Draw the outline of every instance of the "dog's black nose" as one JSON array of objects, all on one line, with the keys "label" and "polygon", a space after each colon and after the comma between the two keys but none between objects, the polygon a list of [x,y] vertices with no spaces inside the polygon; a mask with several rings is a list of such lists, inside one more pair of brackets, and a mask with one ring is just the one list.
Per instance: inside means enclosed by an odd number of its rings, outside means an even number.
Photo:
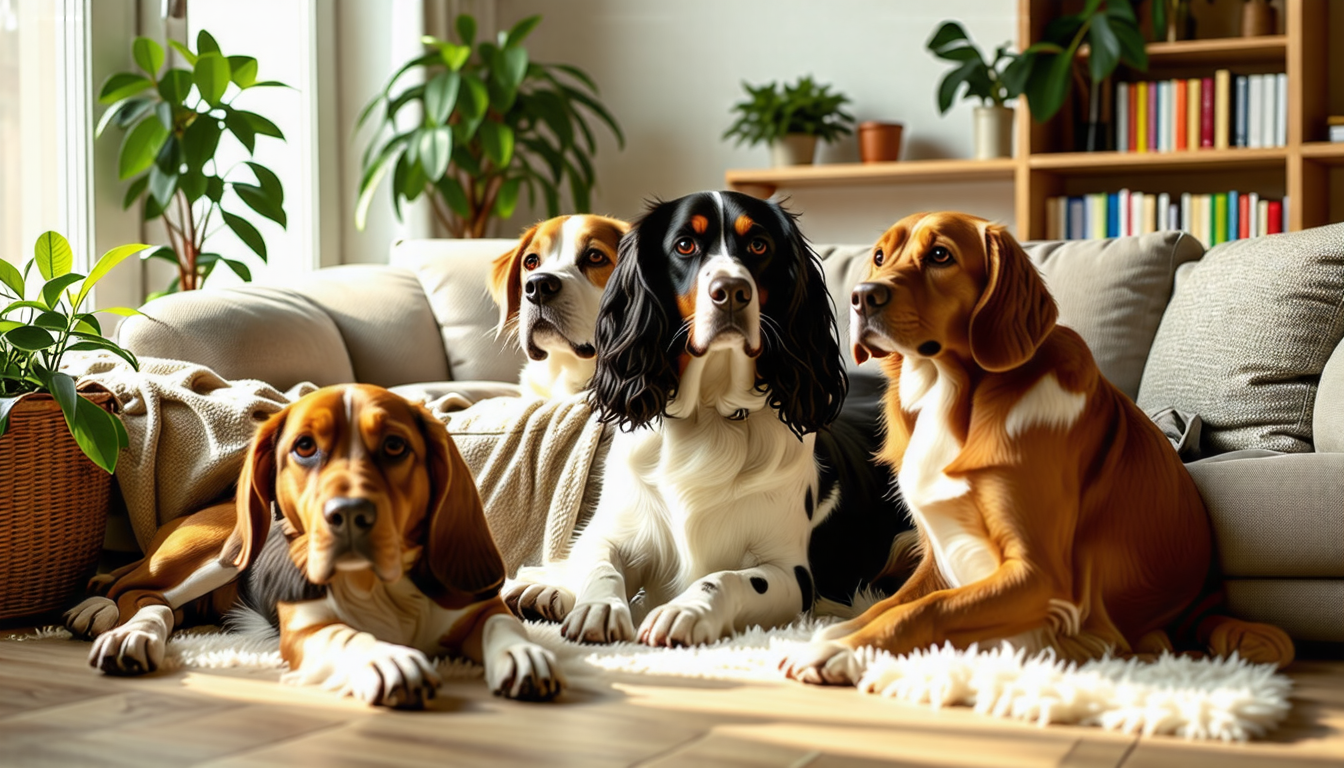
[{"label": "dog's black nose", "polygon": [[561,283],[558,277],[548,274],[537,274],[528,278],[524,286],[524,294],[529,301],[535,304],[543,304],[558,294],[561,289]]},{"label": "dog's black nose", "polygon": [[879,283],[866,282],[855,287],[851,295],[851,305],[861,313],[866,315],[883,307],[889,303],[891,296],[890,291],[886,286]]},{"label": "dog's black nose", "polygon": [[371,529],[377,519],[377,508],[371,500],[364,498],[338,497],[328,500],[323,507],[324,518],[333,534],[344,534],[348,532],[358,535],[365,533]]},{"label": "dog's black nose", "polygon": [[752,288],[749,281],[741,277],[720,276],[712,280],[709,287],[709,296],[715,306],[734,312],[747,306],[752,297]]}]

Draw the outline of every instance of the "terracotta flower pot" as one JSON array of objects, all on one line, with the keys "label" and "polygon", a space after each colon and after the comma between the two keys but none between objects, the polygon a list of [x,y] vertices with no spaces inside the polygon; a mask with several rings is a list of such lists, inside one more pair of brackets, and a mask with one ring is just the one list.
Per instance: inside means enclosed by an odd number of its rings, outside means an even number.
[{"label": "terracotta flower pot", "polygon": [[773,165],[777,167],[782,166],[807,165],[813,164],[816,150],[817,136],[802,134],[789,134],[771,144],[772,158]]},{"label": "terracotta flower pot", "polygon": [[899,161],[903,128],[903,124],[877,121],[865,121],[858,125],[859,154],[862,162],[892,162]]}]

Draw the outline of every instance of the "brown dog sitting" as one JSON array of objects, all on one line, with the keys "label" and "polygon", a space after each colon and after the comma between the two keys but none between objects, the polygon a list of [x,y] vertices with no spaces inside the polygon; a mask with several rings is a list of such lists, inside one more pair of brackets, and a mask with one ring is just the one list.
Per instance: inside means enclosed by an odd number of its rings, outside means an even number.
[{"label": "brown dog sitting", "polygon": [[423,409],[377,386],[353,385],[322,388],[286,408],[260,427],[241,473],[236,502],[216,505],[164,525],[150,546],[145,559],[114,573],[107,597],[90,598],[66,614],[67,627],[78,636],[95,637],[89,664],[109,674],[142,674],[158,668],[173,627],[196,620],[217,620],[236,604],[253,610],[279,625],[281,654],[290,667],[288,681],[319,684],[374,704],[417,709],[434,696],[440,681],[430,658],[442,654],[462,656],[484,664],[486,681],[494,693],[522,699],[553,699],[564,681],[553,654],[529,641],[525,629],[498,597],[506,571],[487,524],[473,479],[444,426]]},{"label": "brown dog sitting", "polygon": [[[860,673],[853,651],[867,645],[899,654],[950,641],[957,648],[1006,640],[1027,649],[1054,648],[1062,658],[1078,660],[1114,653],[1154,652],[1172,647],[1164,630],[1197,599],[1211,569],[1211,532],[1207,513],[1192,480],[1163,434],[1128,398],[1102,377],[1084,341],[1072,329],[1056,326],[1057,306],[1024,251],[1002,227],[959,213],[910,215],[892,227],[874,247],[869,279],[853,289],[852,338],[856,360],[878,357],[889,380],[885,405],[886,442],[879,458],[897,470],[900,489],[920,532],[923,559],[902,589],[855,619],[820,630],[811,646],[780,664],[790,677],[813,683],[854,683]],[[1280,629],[1212,615],[1203,619],[1196,635],[1219,655],[1236,651],[1250,661],[1285,664],[1294,656],[1291,640]]]}]

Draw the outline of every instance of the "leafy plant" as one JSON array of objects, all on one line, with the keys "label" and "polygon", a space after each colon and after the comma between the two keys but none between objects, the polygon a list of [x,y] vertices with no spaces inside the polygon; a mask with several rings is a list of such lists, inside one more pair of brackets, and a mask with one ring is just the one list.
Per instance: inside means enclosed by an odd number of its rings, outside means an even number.
[{"label": "leafy plant", "polygon": [[850,99],[842,93],[831,93],[829,85],[819,85],[809,76],[803,76],[791,85],[784,85],[781,89],[773,82],[760,86],[753,86],[743,81],[742,85],[749,98],[734,105],[731,110],[739,113],[739,117],[724,133],[722,138],[736,137],[737,146],[745,141],[750,145],[761,143],[770,144],[788,134],[806,134],[830,142],[842,135],[851,134],[854,117],[842,108]]},{"label": "leafy plant", "polygon": [[1001,107],[1009,100],[1022,94],[1031,70],[1032,56],[1009,52],[1007,43],[998,47],[992,62],[987,61],[959,23],[950,21],[943,23],[926,44],[927,49],[938,58],[957,63],[957,67],[947,73],[939,84],[938,103],[940,113],[945,114],[951,107],[961,86],[965,85],[963,99],[979,98],[985,106],[991,105]]},{"label": "leafy plant", "polygon": [[[215,159],[224,133],[230,133],[252,157],[258,135],[284,140],[281,130],[263,116],[233,106],[239,94],[257,87],[288,87],[276,81],[257,81],[257,59],[245,56],[224,56],[210,33],[199,32],[196,52],[176,40],[168,42],[193,68],[164,68],[165,52],[155,40],[137,36],[132,45],[133,58],[140,71],[115,73],[105,80],[97,100],[107,106],[94,134],[100,137],[111,124],[126,130],[119,154],[119,179],[131,181],[122,205],[125,209],[142,199],[144,220],[162,219],[171,243],[145,255],[175,264],[178,275],[164,293],[199,288],[221,262],[245,281],[252,279],[250,269],[243,261],[205,250],[206,242],[221,226],[229,229],[265,263],[268,251],[262,233],[242,214],[223,209],[227,191],[232,191],[231,208],[237,199],[257,214],[286,228],[283,185],[273,171],[251,160],[223,169]],[[244,165],[251,174],[236,175]],[[213,219],[218,212],[223,223]]]},{"label": "leafy plant", "polygon": [[[1109,77],[1121,62],[1139,71],[1147,71],[1148,62],[1144,39],[1131,0],[1088,0],[1080,13],[1056,17],[1045,28],[1042,40],[1029,47],[1022,55],[1033,57],[1025,88],[1032,117],[1039,122],[1047,121],[1058,112],[1069,92],[1071,80],[1077,79],[1088,96],[1091,122],[1096,122],[1099,103],[1097,84]],[[1077,53],[1085,41],[1091,50],[1087,58],[1087,82],[1074,70]],[[1152,7],[1154,29],[1165,29],[1165,0],[1153,0]]]},{"label": "leafy plant", "polygon": [[[70,432],[86,456],[110,474],[115,468],[119,449],[128,446],[127,434],[119,419],[77,394],[74,379],[59,370],[63,356],[70,351],[107,351],[120,356],[138,371],[138,363],[134,355],[104,337],[94,312],[80,312],[94,285],[125,258],[151,247],[143,244],[124,245],[104,253],[87,276],[71,272],[73,255],[66,238],[51,230],[38,237],[34,257],[22,271],[0,259],[0,296],[9,303],[0,313],[0,436],[6,432],[10,412],[23,396],[35,392],[49,392],[60,407]],[[26,299],[25,282],[34,265],[45,282],[31,299]],[[138,314],[137,310],[125,308],[95,310],[126,316]]]},{"label": "leafy plant", "polygon": [[[391,170],[393,204],[399,218],[402,204],[426,196],[437,219],[455,237],[484,237],[491,218],[510,219],[525,186],[533,206],[539,189],[550,216],[559,215],[561,187],[567,181],[575,211],[589,211],[595,178],[591,159],[598,149],[584,112],[596,117],[612,131],[623,149],[625,137],[615,119],[598,99],[598,87],[585,72],[571,65],[534,63],[522,43],[541,21],[541,16],[526,17],[492,41],[475,42],[476,21],[465,13],[454,20],[459,43],[427,36],[422,39],[428,51],[403,65],[359,115],[359,127],[378,114],[379,128],[363,154],[360,192],[356,209],[356,227],[363,228],[375,190]],[[405,130],[398,128],[398,116],[412,104],[419,107],[420,116]],[[396,89],[402,77],[413,70],[423,71],[423,82]]]}]

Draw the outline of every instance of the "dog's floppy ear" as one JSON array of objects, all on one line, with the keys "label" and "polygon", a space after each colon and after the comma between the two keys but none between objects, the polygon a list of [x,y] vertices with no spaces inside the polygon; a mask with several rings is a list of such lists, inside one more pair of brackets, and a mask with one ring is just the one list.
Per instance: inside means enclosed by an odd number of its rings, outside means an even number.
[{"label": "dog's floppy ear", "polygon": [[769,388],[770,405],[778,410],[780,420],[799,436],[824,428],[838,416],[848,389],[848,382],[838,342],[834,305],[828,292],[820,260],[797,227],[793,216],[781,208],[778,212],[788,234],[779,257],[790,259],[787,275],[787,298],[772,290],[769,301],[761,310],[774,321],[761,324],[762,333],[777,334],[777,344],[766,342],[766,352],[757,360],[758,375]]},{"label": "dog's floppy ear", "polygon": [[493,261],[489,282],[490,295],[499,308],[500,315],[496,331],[497,336],[503,334],[509,322],[517,316],[521,300],[521,280],[520,275],[522,259],[540,225],[531,226],[523,235],[516,248],[501,255]]},{"label": "dog's floppy ear", "polygon": [[247,567],[261,550],[269,533],[272,517],[272,508],[276,495],[275,487],[276,473],[276,442],[291,409],[287,406],[263,424],[254,438],[245,457],[236,492],[237,518],[234,529],[221,552],[221,563],[241,570]]},{"label": "dog's floppy ear", "polygon": [[1013,369],[1030,360],[1039,346],[1054,327],[1058,314],[1056,303],[1027,255],[1016,241],[1001,225],[987,225],[985,232],[986,267],[988,275],[986,286],[971,317],[969,337],[972,356],[978,365],[988,371],[999,372]]},{"label": "dog's floppy ear", "polygon": [[425,536],[424,549],[412,572],[412,579],[423,593],[444,608],[457,609],[497,596],[507,574],[504,563],[488,526],[476,485],[468,467],[443,424],[420,407],[418,417],[427,448],[426,461],[431,483],[429,507],[424,525]]},{"label": "dog's floppy ear", "polygon": [[590,383],[589,400],[603,423],[616,423],[622,429],[631,430],[649,425],[663,416],[678,381],[676,357],[684,347],[684,338],[676,345],[680,316],[673,321],[670,306],[672,291],[669,278],[656,266],[646,271],[644,261],[661,266],[666,257],[656,251],[645,255],[641,249],[661,249],[656,234],[644,245],[639,232],[659,210],[655,210],[621,239],[617,263],[602,296],[595,333],[596,369]]}]

